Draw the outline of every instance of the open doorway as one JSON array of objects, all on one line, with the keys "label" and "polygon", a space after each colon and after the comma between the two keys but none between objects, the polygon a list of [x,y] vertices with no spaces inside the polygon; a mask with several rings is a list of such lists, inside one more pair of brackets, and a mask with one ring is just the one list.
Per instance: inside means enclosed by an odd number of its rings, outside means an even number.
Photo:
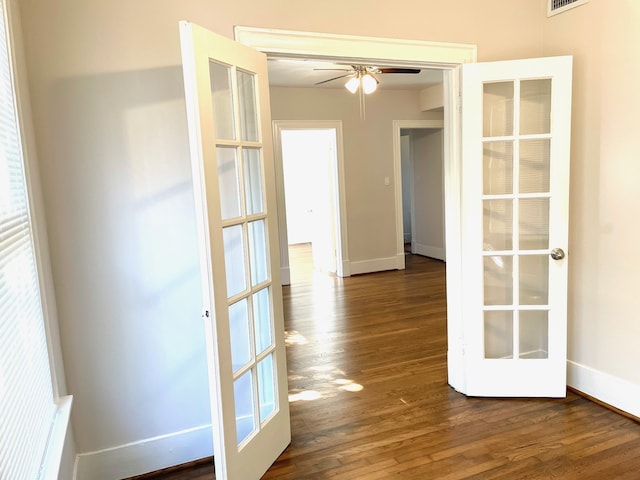
[{"label": "open doorway", "polygon": [[444,217],[443,135],[443,128],[401,128],[399,133],[400,137],[402,217],[403,223],[402,236],[405,253],[416,254],[444,261],[446,260]]},{"label": "open doorway", "polygon": [[310,253],[310,263],[305,257],[304,262],[317,271],[342,277],[349,274],[344,271],[344,250],[346,231],[343,220],[344,216],[342,173],[342,140],[341,121],[274,121],[274,132],[277,172],[282,281],[284,285],[297,282],[291,262],[300,257],[292,253],[291,249]]},{"label": "open doorway", "polygon": [[395,187],[396,193],[395,203],[396,215],[396,246],[398,253],[408,253],[417,254],[445,261],[446,257],[445,200],[446,134],[444,120],[395,120],[393,126]]},{"label": "open doorway", "polygon": [[[333,34],[298,32],[250,27],[235,27],[234,34],[236,40],[268,54],[270,58],[315,58],[352,63],[368,62],[373,63],[381,62],[389,66],[409,66],[440,69],[443,73],[444,170],[446,206],[447,285],[448,376],[450,385],[459,390],[464,389],[465,382],[462,344],[459,340],[462,336],[462,308],[461,209],[461,167],[460,144],[461,119],[459,115],[460,65],[475,62],[477,58],[477,47],[473,45],[415,41],[369,37],[342,36]],[[401,246],[400,255],[404,261],[404,245],[400,235]]]},{"label": "open doorway", "polygon": [[[283,176],[284,180],[285,205],[290,266],[296,255],[291,255],[291,249],[310,248],[313,269],[330,274],[336,274],[336,226],[335,177],[332,167],[335,163],[336,149],[336,135],[334,129],[302,129],[298,130],[281,130]],[[291,268],[291,283],[296,283],[295,268]]]}]

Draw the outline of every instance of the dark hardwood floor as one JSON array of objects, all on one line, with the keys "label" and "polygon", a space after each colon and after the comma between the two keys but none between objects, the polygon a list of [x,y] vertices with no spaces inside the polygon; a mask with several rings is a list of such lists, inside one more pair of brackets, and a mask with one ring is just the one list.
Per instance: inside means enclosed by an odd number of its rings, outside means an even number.
[{"label": "dark hardwood floor", "polygon": [[[422,257],[407,255],[407,269],[341,279],[313,272],[308,265],[308,250],[295,247],[292,252],[300,268],[293,272],[293,285],[284,289],[292,432],[292,443],[262,479],[455,479],[640,479],[640,424],[569,391],[565,399],[491,399],[467,398],[447,386],[444,263]],[[150,477],[159,480],[201,480],[214,478],[210,459],[189,468]]]}]

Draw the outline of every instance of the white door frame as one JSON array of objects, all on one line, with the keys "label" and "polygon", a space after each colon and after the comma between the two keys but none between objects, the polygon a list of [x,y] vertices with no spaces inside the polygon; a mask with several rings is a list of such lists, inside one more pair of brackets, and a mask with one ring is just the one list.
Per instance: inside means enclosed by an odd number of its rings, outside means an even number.
[{"label": "white door frame", "polygon": [[[398,263],[397,269],[405,269],[404,240],[402,193],[402,176],[401,153],[401,145],[400,138],[402,129],[431,129],[444,128],[444,120],[393,120],[393,154],[395,186],[396,235],[397,249],[396,256]],[[412,218],[413,220],[414,211],[412,206]]]},{"label": "white door frame", "polygon": [[465,392],[466,388],[464,369],[462,314],[461,225],[461,158],[460,151],[461,133],[460,110],[460,64],[477,62],[477,45],[445,43],[333,34],[303,32],[236,26],[234,30],[235,39],[241,43],[254,48],[276,58],[315,58],[334,61],[391,65],[443,69],[444,102],[444,152],[445,212],[446,247],[448,252],[447,273],[447,290],[448,382],[454,389]]},{"label": "white door frame", "polygon": [[335,162],[332,166],[337,184],[334,190],[338,198],[334,199],[336,215],[335,233],[336,273],[338,277],[350,276],[348,256],[346,249],[348,244],[347,237],[344,171],[342,121],[304,120],[273,120],[274,154],[276,177],[276,185],[280,246],[280,264],[282,281],[283,285],[290,285],[290,266],[289,262],[284,178],[282,148],[282,130],[336,130],[336,149]]}]

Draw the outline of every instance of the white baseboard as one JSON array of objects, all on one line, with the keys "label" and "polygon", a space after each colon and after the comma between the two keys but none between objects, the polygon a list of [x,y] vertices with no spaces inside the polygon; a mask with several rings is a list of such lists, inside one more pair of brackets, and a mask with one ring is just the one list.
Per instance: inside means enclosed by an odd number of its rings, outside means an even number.
[{"label": "white baseboard", "polygon": [[569,386],[593,397],[607,404],[637,417],[640,417],[640,402],[637,401],[640,397],[640,385],[577,363],[572,361],[567,361],[567,382]]},{"label": "white baseboard", "polygon": [[81,454],[77,455],[75,480],[116,480],[146,473],[208,457],[213,455],[212,433],[211,424],[195,428],[98,451]]},{"label": "white baseboard", "polygon": [[445,249],[440,247],[436,247],[417,243],[413,243],[413,253],[445,261]]},{"label": "white baseboard", "polygon": [[398,269],[397,265],[398,263],[396,257],[381,258],[362,261],[350,262],[350,266],[349,270],[351,275],[354,275],[366,273],[371,273],[381,271]]},{"label": "white baseboard", "polygon": [[351,276],[351,265],[349,261],[347,260],[343,260],[342,263],[342,275],[337,275],[343,277],[347,277]]}]

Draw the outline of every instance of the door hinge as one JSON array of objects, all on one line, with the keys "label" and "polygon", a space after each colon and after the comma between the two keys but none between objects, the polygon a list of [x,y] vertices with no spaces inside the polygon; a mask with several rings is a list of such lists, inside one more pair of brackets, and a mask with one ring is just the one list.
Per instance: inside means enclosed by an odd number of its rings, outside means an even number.
[{"label": "door hinge", "polygon": [[203,319],[205,318],[209,318],[210,316],[210,311],[207,309],[203,309],[202,315],[201,315]]}]

